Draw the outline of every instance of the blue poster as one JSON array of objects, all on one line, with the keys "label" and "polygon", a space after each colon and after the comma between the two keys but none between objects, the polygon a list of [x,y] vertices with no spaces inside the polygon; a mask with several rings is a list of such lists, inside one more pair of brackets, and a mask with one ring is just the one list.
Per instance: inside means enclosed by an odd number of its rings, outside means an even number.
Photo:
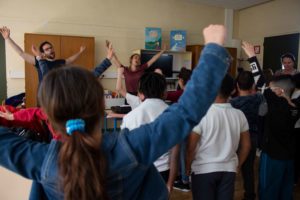
[{"label": "blue poster", "polygon": [[186,31],[182,30],[172,30],[170,33],[170,50],[173,51],[186,51]]},{"label": "blue poster", "polygon": [[161,36],[162,38],[161,32],[161,28],[154,28],[146,27],[145,30],[145,49],[158,50],[162,49],[161,48]]}]

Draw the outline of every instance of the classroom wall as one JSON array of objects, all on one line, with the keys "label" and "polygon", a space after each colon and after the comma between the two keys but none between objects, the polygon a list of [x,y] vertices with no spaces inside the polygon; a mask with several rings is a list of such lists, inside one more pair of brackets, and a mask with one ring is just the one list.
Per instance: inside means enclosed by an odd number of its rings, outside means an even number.
[{"label": "classroom wall", "polygon": [[[296,33],[300,33],[300,12],[299,14],[300,6],[300,0],[275,0],[266,3],[249,8],[234,12],[234,37],[239,39],[248,41],[256,45],[261,45],[261,53],[257,55],[258,58],[261,64],[263,63],[263,45],[264,37],[266,37]],[[247,62],[242,62],[242,65],[247,69]],[[243,53],[240,57],[247,58]],[[297,57],[300,58],[300,55]],[[299,70],[299,64],[298,67]]]},{"label": "classroom wall", "polygon": [[[124,64],[128,64],[128,59],[132,51],[144,47],[144,27],[161,27],[163,32],[163,43],[168,43],[169,39],[169,31],[173,29],[182,29],[187,30],[187,38],[188,44],[196,44],[203,43],[202,30],[205,26],[211,23],[223,23],[224,19],[224,9],[220,8],[205,6],[193,3],[187,3],[180,0],[167,0],[163,1],[157,0],[132,0],[128,1],[116,0],[89,0],[85,1],[75,0],[54,0],[49,3],[46,1],[41,1],[29,0],[25,2],[21,0],[12,0],[1,3],[0,9],[0,18],[1,24],[10,27],[11,31],[11,36],[23,49],[24,43],[24,33],[42,33],[51,34],[74,35],[93,36],[96,40],[96,63],[105,57],[104,41],[108,39],[112,41],[119,58]],[[24,73],[24,62],[12,49],[8,47],[6,52],[7,66],[8,96],[24,91],[24,78],[11,78],[10,74],[15,77],[20,77],[20,74]],[[115,80],[104,80],[103,83],[105,88],[114,88]]]}]

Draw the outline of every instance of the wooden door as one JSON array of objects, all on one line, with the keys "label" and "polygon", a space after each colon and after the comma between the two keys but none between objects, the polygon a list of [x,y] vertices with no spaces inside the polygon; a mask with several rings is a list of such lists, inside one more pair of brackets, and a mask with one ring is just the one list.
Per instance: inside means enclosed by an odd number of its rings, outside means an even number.
[{"label": "wooden door", "polygon": [[228,71],[233,78],[235,78],[236,77],[237,67],[236,68],[237,64],[237,50],[236,48],[232,48],[228,47],[225,49],[227,49],[231,56],[231,60],[232,58],[230,68],[229,67]]},{"label": "wooden door", "polygon": [[[189,45],[186,47],[187,51],[191,51],[192,53],[192,69],[196,67],[198,63],[201,52],[204,46],[205,45]],[[236,74],[236,70],[237,70],[236,66],[237,62],[237,49],[235,48],[230,48],[228,47],[226,48],[230,54],[232,58],[232,62],[228,71],[231,75],[231,76],[235,78]]]},{"label": "wooden door", "polygon": [[[40,44],[44,41],[49,41],[53,45],[56,55],[56,59],[66,59],[71,56],[75,54],[80,51],[80,46],[86,46],[86,49],[73,64],[74,65],[80,66],[84,67],[88,69],[94,69],[94,38],[92,37],[63,36],[59,35],[30,34],[25,34],[25,52],[32,54],[31,53],[31,46],[34,45],[38,48]],[[38,76],[36,68],[32,65],[26,62],[25,67],[25,80],[26,102],[26,107],[33,107],[37,106],[37,92],[39,80],[38,82]]]},{"label": "wooden door", "polygon": [[202,45],[188,45],[186,48],[186,50],[192,52],[192,69],[193,69],[197,66],[199,59],[199,57],[204,46]]},{"label": "wooden door", "polygon": [[[38,74],[36,69],[34,65],[31,64],[26,62],[25,65],[25,82],[26,102],[26,107],[36,107],[37,105],[37,98],[38,82],[39,84],[38,78]],[[26,53],[32,54],[31,49],[32,45],[34,45],[38,48],[40,47],[39,46],[42,42],[46,41],[50,42],[53,46],[55,51],[56,59],[60,58],[60,36],[52,35],[32,34],[25,33],[25,38],[25,49],[24,47]]]}]

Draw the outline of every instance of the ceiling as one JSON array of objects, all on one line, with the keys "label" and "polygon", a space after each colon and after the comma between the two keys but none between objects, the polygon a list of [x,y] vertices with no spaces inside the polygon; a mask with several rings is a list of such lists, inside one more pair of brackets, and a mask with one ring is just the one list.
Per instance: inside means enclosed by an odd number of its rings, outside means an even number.
[{"label": "ceiling", "polygon": [[221,7],[231,9],[238,10],[250,7],[256,5],[268,2],[273,0],[188,0],[189,2],[193,2],[206,5]]}]

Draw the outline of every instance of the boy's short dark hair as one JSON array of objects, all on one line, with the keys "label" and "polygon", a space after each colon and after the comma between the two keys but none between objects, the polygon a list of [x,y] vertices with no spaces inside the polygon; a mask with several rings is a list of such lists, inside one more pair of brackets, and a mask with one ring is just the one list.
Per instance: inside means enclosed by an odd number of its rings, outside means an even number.
[{"label": "boy's short dark hair", "polygon": [[156,98],[163,99],[165,95],[166,89],[167,86],[165,77],[163,75],[153,72],[147,72],[142,75],[139,81],[139,85],[138,92],[143,94],[145,97],[146,98]]},{"label": "boy's short dark hair", "polygon": [[50,43],[51,42],[45,41],[41,43],[39,47],[39,51],[42,53],[44,53],[44,51],[43,46],[47,44],[52,45],[50,46],[54,46]]},{"label": "boy's short dark hair", "polygon": [[188,69],[187,69],[184,67],[182,67],[178,75],[178,78],[181,78],[183,80],[184,84],[185,86],[186,84],[190,78],[192,73],[192,71]]},{"label": "boy's short dark hair", "polygon": [[231,94],[233,91],[235,87],[234,86],[234,79],[228,74],[226,74],[223,80],[218,94],[222,96],[224,98],[228,98]]},{"label": "boy's short dark hair", "polygon": [[265,68],[267,69],[263,69],[262,74],[263,72],[265,82],[266,84],[266,86],[268,86],[273,77],[274,73],[273,75],[273,72],[271,68]]},{"label": "boy's short dark hair", "polygon": [[239,74],[244,71],[244,68],[242,67],[238,67],[237,70],[238,74]]},{"label": "boy's short dark hair", "polygon": [[253,75],[250,71],[242,71],[238,76],[236,81],[238,85],[241,90],[248,90],[252,89],[254,83],[255,83]]},{"label": "boy's short dark hair", "polygon": [[292,79],[295,86],[295,88],[300,89],[300,73],[295,73],[297,74],[293,75]]}]

